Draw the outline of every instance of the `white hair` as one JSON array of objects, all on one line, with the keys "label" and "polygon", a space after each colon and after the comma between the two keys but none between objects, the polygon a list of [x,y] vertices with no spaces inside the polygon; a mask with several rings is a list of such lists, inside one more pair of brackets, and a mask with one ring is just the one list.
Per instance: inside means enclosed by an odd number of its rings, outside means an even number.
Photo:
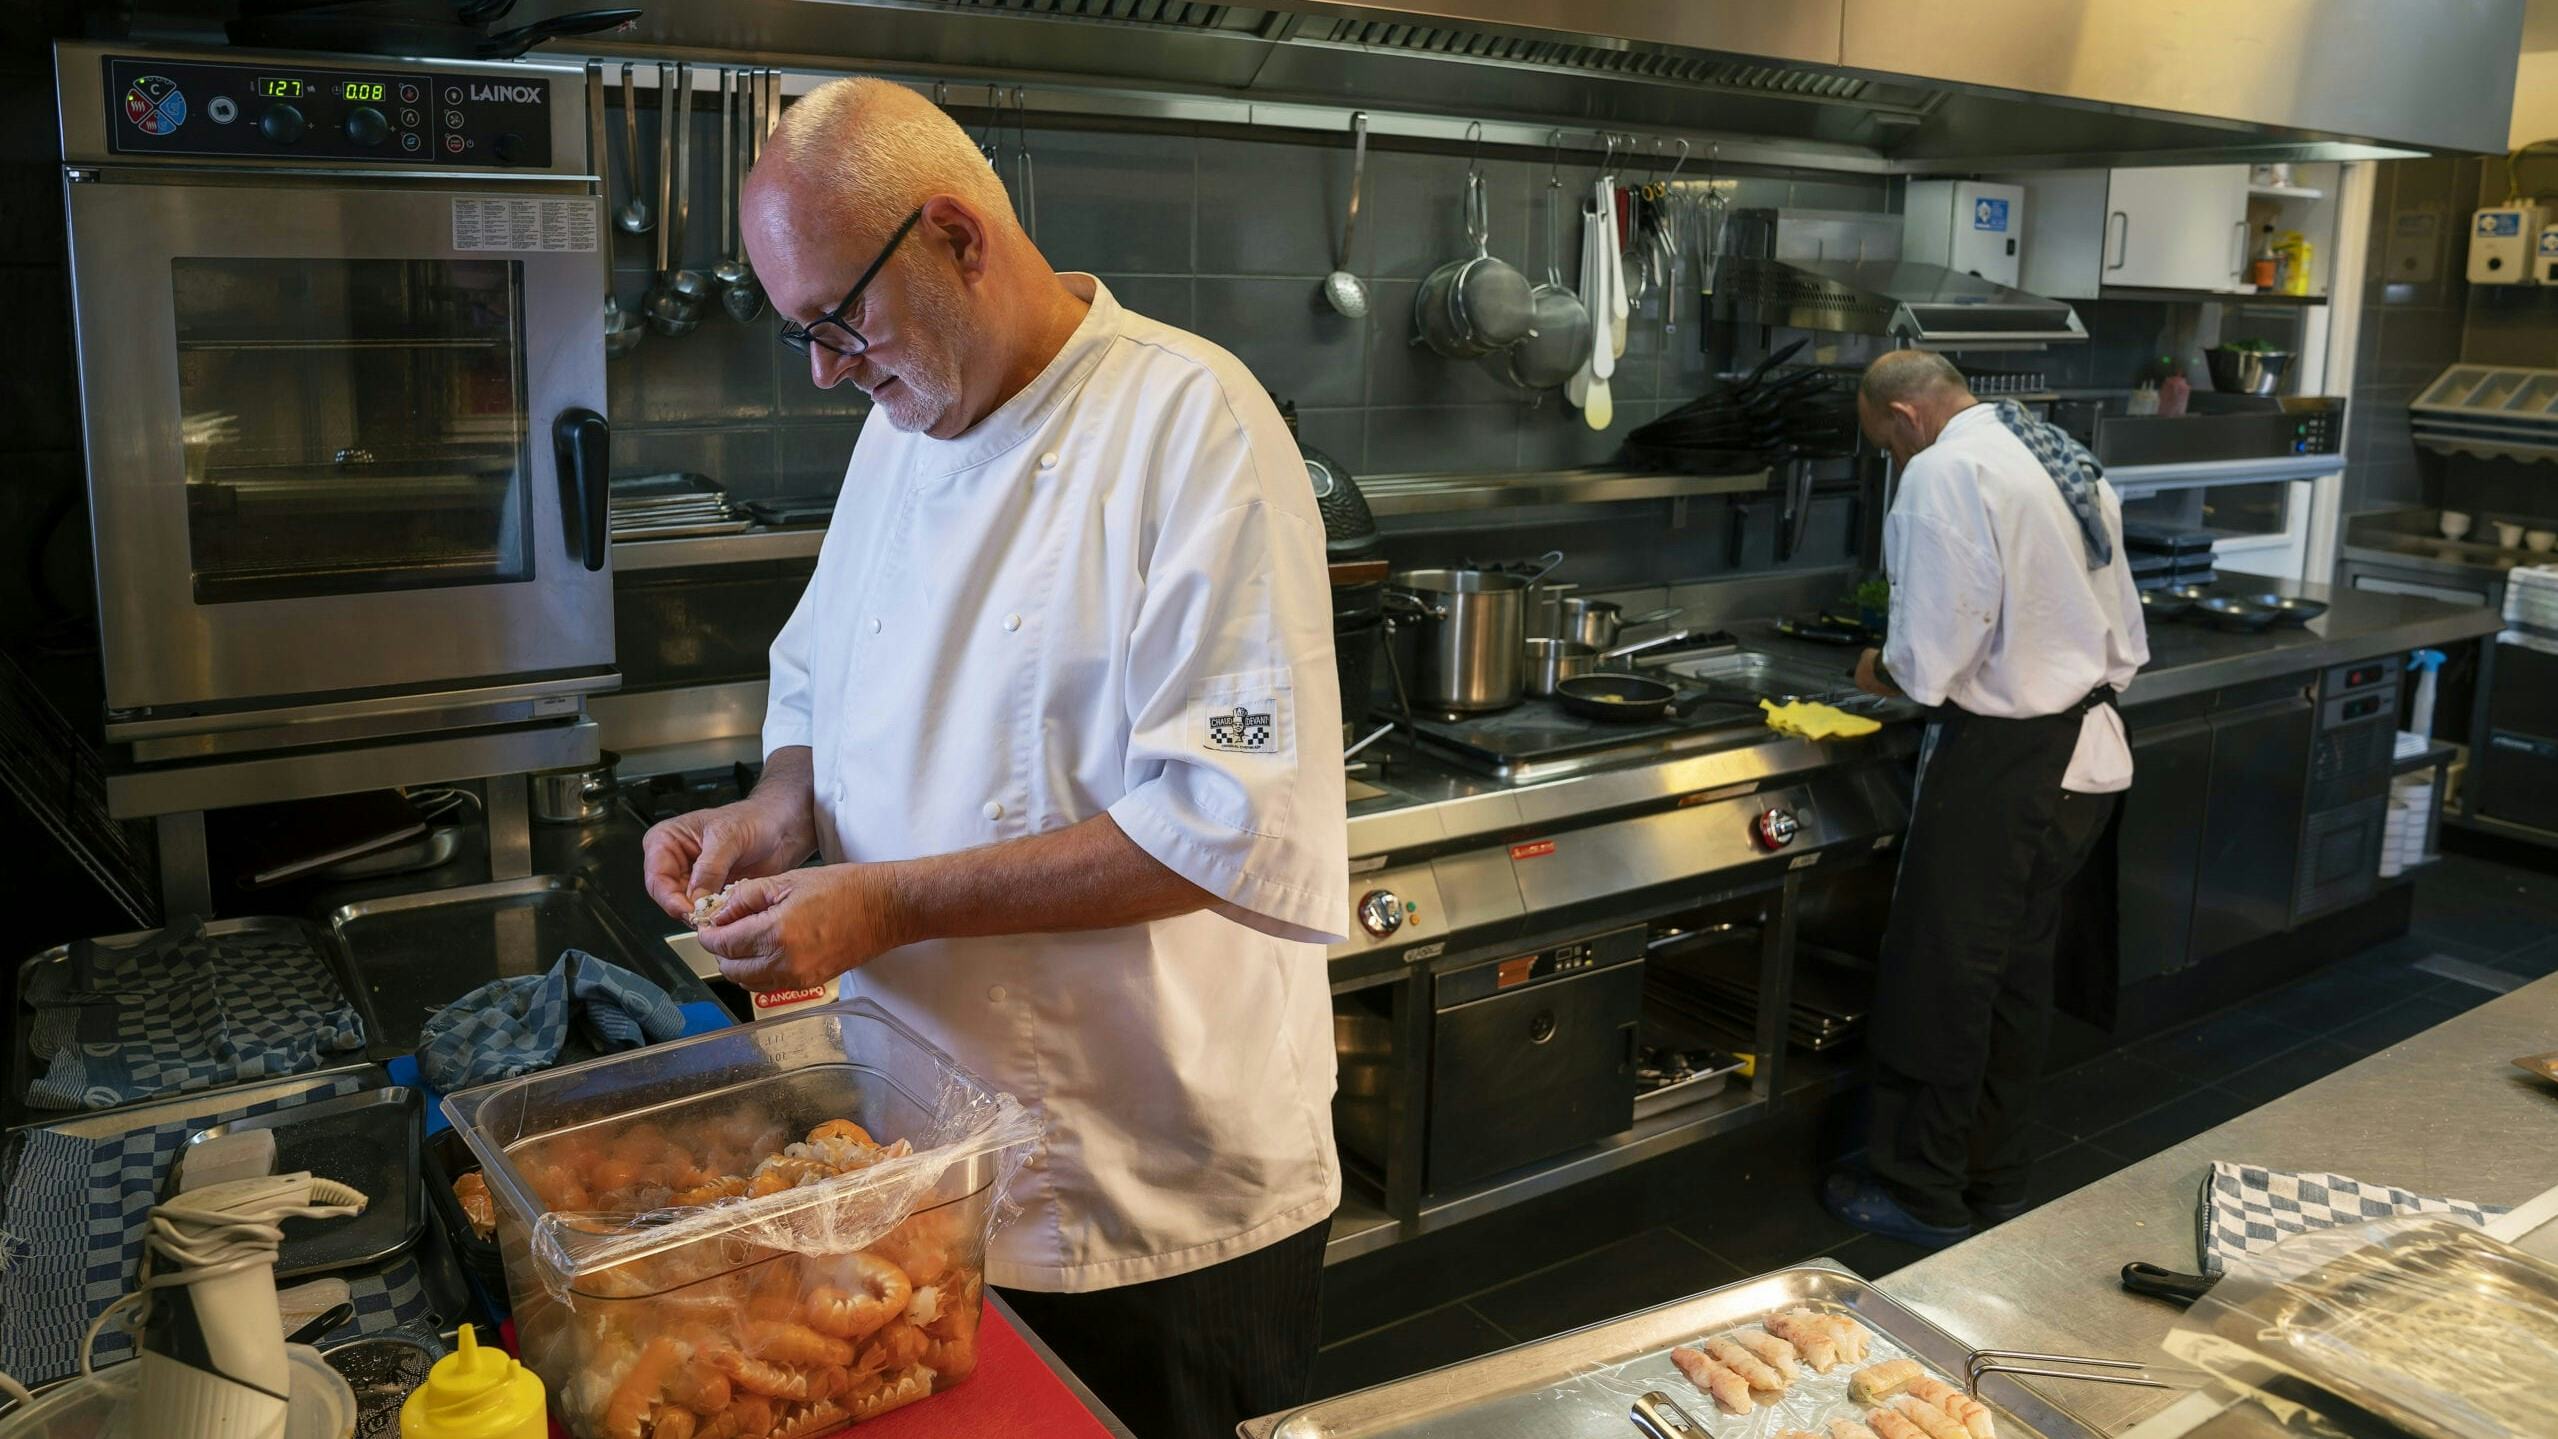
[{"label": "white hair", "polygon": [[839,205],[885,229],[935,195],[949,195],[965,203],[991,225],[1014,226],[1011,197],[977,145],[951,117],[927,99],[893,82],[866,77],[834,80],[819,86],[788,107],[766,144],[766,158],[778,157],[786,168],[813,180]]}]

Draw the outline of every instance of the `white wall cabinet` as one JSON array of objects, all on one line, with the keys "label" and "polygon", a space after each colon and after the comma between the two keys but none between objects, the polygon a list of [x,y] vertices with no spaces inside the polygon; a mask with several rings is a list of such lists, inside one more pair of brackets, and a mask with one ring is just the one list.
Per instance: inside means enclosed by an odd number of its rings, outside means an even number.
[{"label": "white wall cabinet", "polygon": [[2248,168],[2245,164],[2048,172],[2001,178],[2026,189],[2022,288],[2064,300],[2097,298],[2105,287],[2232,293],[2242,288],[2250,247]]}]

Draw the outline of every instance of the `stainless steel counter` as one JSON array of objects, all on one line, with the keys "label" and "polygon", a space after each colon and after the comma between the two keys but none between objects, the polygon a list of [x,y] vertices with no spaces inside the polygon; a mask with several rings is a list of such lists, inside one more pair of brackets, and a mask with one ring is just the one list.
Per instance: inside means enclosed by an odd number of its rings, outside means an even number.
[{"label": "stainless steel counter", "polygon": [[[2117,1277],[2124,1262],[2142,1260],[2187,1273],[2197,1268],[2195,1213],[2199,1189],[2214,1159],[2242,1160],[2275,1168],[2334,1172],[2434,1195],[2516,1206],[2558,1184],[2558,1090],[2509,1066],[2513,1056],[2546,1051],[2558,1029],[2558,976],[2533,983],[1989,1232],[1887,1277],[1877,1286],[1972,1345],[2151,1359],[2179,1313],[2171,1305],[2122,1292]],[[2174,1399],[2157,1391],[2035,1381],[2046,1395],[2106,1434],[2117,1434]],[[2276,1432],[2257,1410],[2219,1420],[2208,1432],[2217,1436]]]}]

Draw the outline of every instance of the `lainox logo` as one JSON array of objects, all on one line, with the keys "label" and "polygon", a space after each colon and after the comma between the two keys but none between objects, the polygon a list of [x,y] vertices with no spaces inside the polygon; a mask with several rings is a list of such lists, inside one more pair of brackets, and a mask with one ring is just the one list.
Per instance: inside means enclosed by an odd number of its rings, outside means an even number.
[{"label": "lainox logo", "polygon": [[475,101],[493,101],[523,104],[541,104],[545,102],[548,87],[541,85],[518,84],[474,83],[470,91],[470,98]]}]

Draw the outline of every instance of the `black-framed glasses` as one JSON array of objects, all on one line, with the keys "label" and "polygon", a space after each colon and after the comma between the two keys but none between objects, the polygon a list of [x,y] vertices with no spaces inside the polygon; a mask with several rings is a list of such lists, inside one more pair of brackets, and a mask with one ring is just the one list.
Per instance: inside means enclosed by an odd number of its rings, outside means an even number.
[{"label": "black-framed glasses", "polygon": [[781,322],[779,340],[791,348],[804,354],[812,344],[848,359],[865,354],[870,342],[846,321],[864,292],[923,215],[919,206],[905,218],[839,303],[804,327],[786,318]]}]

